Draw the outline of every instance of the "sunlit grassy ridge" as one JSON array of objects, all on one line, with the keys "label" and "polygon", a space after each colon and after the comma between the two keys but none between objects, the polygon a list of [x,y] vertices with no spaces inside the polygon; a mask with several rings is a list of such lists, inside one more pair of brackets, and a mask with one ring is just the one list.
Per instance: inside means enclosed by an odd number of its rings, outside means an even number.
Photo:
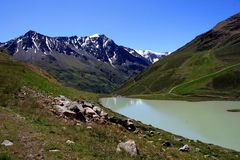
[{"label": "sunlit grassy ridge", "polygon": [[146,98],[151,98],[158,94],[160,99],[162,95],[170,97],[169,93],[181,96],[185,95],[192,96],[210,96],[221,100],[223,96],[230,99],[238,99],[240,84],[239,72],[240,70],[239,66],[240,60],[240,31],[239,27],[240,21],[239,22],[240,13],[234,16],[219,24],[211,30],[197,37],[192,41],[176,51],[147,68],[137,76],[129,81],[117,90],[114,92],[117,94],[130,96],[145,95]]}]

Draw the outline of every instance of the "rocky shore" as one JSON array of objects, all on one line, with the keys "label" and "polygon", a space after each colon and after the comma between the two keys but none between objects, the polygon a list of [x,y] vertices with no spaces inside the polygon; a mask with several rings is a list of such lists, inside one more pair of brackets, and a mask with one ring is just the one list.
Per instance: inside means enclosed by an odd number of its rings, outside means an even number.
[{"label": "rocky shore", "polygon": [[[113,146],[109,146],[109,148],[115,148],[115,154],[125,153],[130,157],[147,157],[146,151],[157,152],[157,157],[169,157],[166,159],[173,159],[173,155],[180,157],[202,157],[199,159],[223,159],[228,156],[235,157],[232,159],[236,159],[240,156],[238,152],[233,151],[209,144],[205,144],[199,141],[190,140],[161,130],[134,120],[128,118],[113,112],[100,104],[81,99],[76,99],[72,100],[62,95],[56,97],[52,95],[47,96],[44,94],[28,88],[24,86],[19,92],[15,94],[15,98],[18,99],[19,103],[23,102],[32,96],[43,110],[47,109],[51,116],[59,120],[62,120],[67,124],[78,127],[79,126],[84,127],[84,130],[88,130],[89,133],[93,132],[98,134],[99,127],[107,128],[106,133],[110,131],[112,127],[116,132],[114,136],[117,143]],[[79,142],[70,136],[63,142],[68,146],[74,146]],[[13,147],[15,142],[10,139],[5,139],[1,142],[4,147]],[[50,153],[62,153],[61,149],[57,147],[52,147],[47,151]],[[121,134],[124,136],[120,138]],[[148,147],[144,149],[145,146],[149,146]]]}]

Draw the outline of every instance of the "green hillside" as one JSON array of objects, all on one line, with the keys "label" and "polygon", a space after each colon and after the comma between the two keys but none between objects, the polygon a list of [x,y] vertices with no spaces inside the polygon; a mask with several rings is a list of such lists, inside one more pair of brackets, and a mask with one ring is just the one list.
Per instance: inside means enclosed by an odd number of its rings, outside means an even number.
[{"label": "green hillside", "polygon": [[7,96],[10,94],[14,93],[21,89],[22,86],[30,87],[36,90],[42,91],[55,96],[60,95],[64,95],[72,98],[95,99],[96,101],[96,95],[88,92],[83,92],[66,87],[63,86],[54,79],[54,78],[44,71],[39,69],[32,65],[24,63],[18,62],[14,60],[1,49],[0,52],[0,94],[2,99],[5,95]]},{"label": "green hillside", "polygon": [[191,96],[204,97],[227,98],[234,99],[239,98],[240,88],[240,79],[239,75],[240,67],[239,68],[240,60],[240,14],[237,14],[218,24],[211,30],[203,34],[198,36],[192,41],[168,56],[160,60],[156,63],[147,68],[140,74],[122,86],[115,94],[126,95],[135,95],[135,96],[160,98],[163,96],[171,97],[172,96]]},{"label": "green hillside", "polygon": [[[46,159],[50,160],[61,159],[110,159],[117,160],[130,159],[204,159],[205,155],[220,159],[237,159],[240,155],[238,152],[222,148],[217,146],[205,144],[199,141],[194,141],[183,138],[142,123],[134,121],[135,126],[138,128],[139,132],[132,132],[116,125],[107,123],[103,124],[93,121],[87,123],[83,122],[78,122],[78,126],[72,119],[65,119],[57,116],[51,112],[52,99],[56,96],[60,95],[64,95],[72,99],[87,100],[102,107],[98,102],[99,95],[86,92],[82,92],[69,88],[64,87],[60,84],[48,74],[31,65],[13,60],[2,50],[0,50],[0,140],[1,144],[6,139],[12,141],[14,145],[6,147],[0,144],[0,160],[35,159]],[[138,157],[132,157],[125,153],[117,153],[116,148],[119,142],[128,140],[132,139],[136,142],[139,152]],[[191,148],[189,152],[182,152],[177,149],[187,143]],[[126,118],[105,108],[109,115],[124,119]],[[162,145],[165,141],[169,141],[172,145],[170,148]],[[66,144],[66,140],[73,140],[74,144]],[[198,147],[199,152],[194,151]],[[175,139],[182,139],[180,141]]]}]

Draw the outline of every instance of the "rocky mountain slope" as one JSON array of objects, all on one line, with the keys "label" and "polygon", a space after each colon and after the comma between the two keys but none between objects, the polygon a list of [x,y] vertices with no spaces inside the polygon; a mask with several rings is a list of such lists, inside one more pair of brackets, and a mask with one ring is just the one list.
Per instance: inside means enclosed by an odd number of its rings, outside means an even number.
[{"label": "rocky mountain slope", "polygon": [[83,159],[89,160],[94,159],[124,160],[137,159],[197,159],[201,160],[208,159],[217,159],[221,160],[230,159],[236,160],[240,158],[240,153],[235,151],[204,143],[187,139],[141,123],[115,113],[99,104],[97,95],[65,87],[60,84],[52,77],[47,73],[31,65],[14,60],[0,49],[0,134],[0,159],[9,160],[21,159],[19,160],[40,159],[54,160],[57,159],[66,159],[70,160]]},{"label": "rocky mountain slope", "polygon": [[69,37],[49,37],[33,31],[29,31],[24,35],[4,43],[0,43],[0,47],[4,48],[8,53],[18,60],[29,62],[45,70],[55,77],[59,81],[68,86],[71,86],[83,90],[98,92],[109,92],[124,82],[130,77],[135,75],[141,71],[150,64],[152,63],[151,59],[146,58],[138,54],[135,50],[125,47],[117,45],[113,40],[103,35],[96,34],[91,36],[79,37],[75,36]]},{"label": "rocky mountain slope", "polygon": [[181,95],[218,98],[235,99],[240,98],[240,80],[239,75],[240,69],[239,65],[240,61],[240,13],[239,13],[221,22],[209,31],[198,36],[193,40],[181,48],[150,66],[141,73],[121,87],[116,93],[123,95],[130,95],[145,94],[146,96],[158,98],[163,94]]}]

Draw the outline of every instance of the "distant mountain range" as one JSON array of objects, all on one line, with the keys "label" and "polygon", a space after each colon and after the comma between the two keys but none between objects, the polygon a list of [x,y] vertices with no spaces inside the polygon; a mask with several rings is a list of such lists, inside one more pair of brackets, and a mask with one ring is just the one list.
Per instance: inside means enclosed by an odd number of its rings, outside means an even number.
[{"label": "distant mountain range", "polygon": [[170,54],[172,52],[163,52],[159,53],[161,52],[156,52],[149,50],[135,50],[135,51],[148,60],[152,63],[154,63],[158,61],[160,59]]},{"label": "distant mountain range", "polygon": [[205,96],[225,98],[231,97],[233,99],[240,98],[240,13],[239,13],[219,23],[212,29],[198,36],[190,42],[168,56],[161,59],[147,68],[133,79],[124,84],[116,93],[122,95],[141,95],[145,94],[145,98],[151,95],[154,97],[158,97],[162,95],[168,95],[193,96],[193,95],[201,97]]},{"label": "distant mountain range", "polygon": [[50,73],[58,80],[64,84],[70,86],[83,90],[103,93],[112,91],[112,90],[125,82],[130,77],[134,76],[152,63],[164,56],[162,55],[157,55],[153,52],[147,51],[137,51],[133,49],[118,45],[111,39],[103,35],[95,34],[91,36],[80,37],[76,36],[68,37],[51,37],[43,35],[34,31],[29,31],[22,36],[1,44],[0,47],[4,48],[8,53],[18,60],[26,61],[36,65]]}]

